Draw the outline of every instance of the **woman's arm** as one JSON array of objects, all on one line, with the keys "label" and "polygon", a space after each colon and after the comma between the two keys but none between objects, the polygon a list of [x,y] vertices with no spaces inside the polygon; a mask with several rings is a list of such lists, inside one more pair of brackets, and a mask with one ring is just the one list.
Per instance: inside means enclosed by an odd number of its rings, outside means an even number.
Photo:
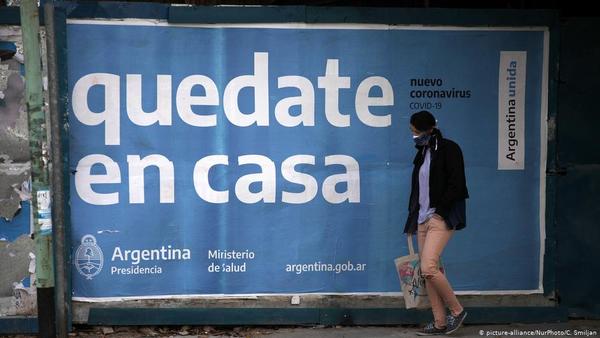
[{"label": "woman's arm", "polygon": [[468,194],[466,188],[466,184],[463,155],[461,150],[457,143],[452,142],[447,144],[445,155],[445,172],[447,185],[445,190],[440,199],[438,209],[440,214],[447,214],[453,203],[457,200],[467,198]]}]

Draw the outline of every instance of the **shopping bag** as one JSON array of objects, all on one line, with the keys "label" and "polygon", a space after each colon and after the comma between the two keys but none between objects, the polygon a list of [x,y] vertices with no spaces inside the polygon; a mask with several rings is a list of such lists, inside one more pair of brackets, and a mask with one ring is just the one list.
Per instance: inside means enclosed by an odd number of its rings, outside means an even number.
[{"label": "shopping bag", "polygon": [[[414,308],[421,309],[430,308],[431,305],[426,292],[425,279],[421,272],[419,254],[414,252],[412,237],[412,234],[409,233],[407,237],[408,241],[409,255],[399,257],[394,260],[405,302],[405,307],[408,309]],[[438,267],[443,274],[444,272],[441,257],[440,258]]]}]

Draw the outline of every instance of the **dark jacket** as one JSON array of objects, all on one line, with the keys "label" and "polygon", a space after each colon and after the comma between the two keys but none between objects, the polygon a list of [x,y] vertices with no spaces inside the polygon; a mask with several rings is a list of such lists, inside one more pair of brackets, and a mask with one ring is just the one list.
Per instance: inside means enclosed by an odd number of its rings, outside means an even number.
[{"label": "dark jacket", "polygon": [[[436,208],[436,213],[444,218],[449,229],[459,230],[466,227],[466,205],[465,201],[469,196],[466,184],[463,156],[459,145],[448,139],[443,138],[439,129],[434,129],[428,145],[431,153],[429,183],[430,207]],[[425,146],[415,145],[418,151],[413,161],[414,166],[412,174],[411,192],[409,202],[408,215],[403,233],[413,233],[417,231],[419,208],[419,170],[424,161]]]}]

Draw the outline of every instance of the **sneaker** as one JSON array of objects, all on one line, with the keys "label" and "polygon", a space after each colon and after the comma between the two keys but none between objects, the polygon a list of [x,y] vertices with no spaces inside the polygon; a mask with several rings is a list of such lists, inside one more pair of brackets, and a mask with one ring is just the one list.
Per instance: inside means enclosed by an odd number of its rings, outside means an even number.
[{"label": "sneaker", "polygon": [[460,327],[467,315],[467,313],[464,309],[461,313],[456,316],[451,315],[451,314],[447,315],[447,326],[446,334],[450,334],[456,331]]},{"label": "sneaker", "polygon": [[425,325],[425,327],[421,329],[422,330],[415,333],[420,336],[433,335],[442,335],[446,333],[447,327],[447,326],[442,327],[444,328],[436,328],[433,321]]}]

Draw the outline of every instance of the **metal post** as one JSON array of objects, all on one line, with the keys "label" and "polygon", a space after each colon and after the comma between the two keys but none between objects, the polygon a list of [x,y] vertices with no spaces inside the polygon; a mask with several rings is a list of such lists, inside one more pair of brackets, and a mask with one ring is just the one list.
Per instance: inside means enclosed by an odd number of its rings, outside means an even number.
[{"label": "metal post", "polygon": [[44,20],[46,31],[46,42],[48,77],[51,150],[51,171],[52,213],[55,274],[56,327],[57,337],[66,337],[68,333],[68,298],[65,247],[66,240],[64,219],[65,219],[64,207],[62,150],[61,143],[61,115],[58,104],[59,99],[56,43],[55,36],[54,3],[45,3],[44,8]]},{"label": "metal post", "polygon": [[48,169],[49,165],[45,114],[43,110],[43,99],[39,31],[39,14],[36,0],[23,0],[20,7],[21,25],[25,63],[26,103],[27,107],[31,164],[32,192],[32,202],[36,263],[36,278],[35,283],[37,291],[38,317],[38,322],[40,337],[55,337],[54,314],[54,279],[52,245],[52,227],[50,207],[51,198],[50,194]]}]

